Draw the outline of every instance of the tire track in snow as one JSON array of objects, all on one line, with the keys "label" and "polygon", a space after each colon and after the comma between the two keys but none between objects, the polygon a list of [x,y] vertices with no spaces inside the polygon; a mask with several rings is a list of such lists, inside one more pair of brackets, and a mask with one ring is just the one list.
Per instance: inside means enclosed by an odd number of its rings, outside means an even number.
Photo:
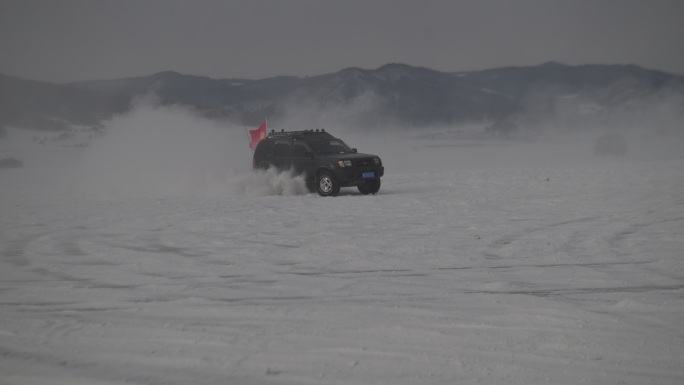
[{"label": "tire track in snow", "polygon": [[548,224],[541,226],[528,228],[518,232],[498,238],[490,242],[489,246],[493,248],[498,248],[505,247],[513,243],[521,240],[534,233],[551,229],[555,229],[576,224],[588,223],[599,218],[598,216],[593,216],[591,217],[587,217]]},{"label": "tire track in snow", "polygon": [[472,294],[495,294],[518,295],[529,295],[539,297],[546,297],[563,296],[589,294],[624,293],[641,293],[671,291],[678,291],[684,289],[684,283],[677,285],[656,285],[634,286],[602,287],[578,288],[541,289],[537,290],[531,290],[489,291],[485,290],[465,291],[465,293]]}]

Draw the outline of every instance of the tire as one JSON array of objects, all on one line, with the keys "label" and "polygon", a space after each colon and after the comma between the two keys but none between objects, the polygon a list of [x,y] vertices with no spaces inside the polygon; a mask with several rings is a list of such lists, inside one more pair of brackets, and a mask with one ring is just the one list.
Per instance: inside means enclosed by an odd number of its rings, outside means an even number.
[{"label": "tire", "polygon": [[373,194],[377,194],[380,188],[381,184],[381,183],[380,179],[373,179],[371,180],[367,180],[357,186],[360,193],[364,195]]},{"label": "tire", "polygon": [[330,171],[324,171],[319,173],[316,179],[316,190],[320,196],[334,196],[338,195],[340,189],[340,185],[335,177]]}]

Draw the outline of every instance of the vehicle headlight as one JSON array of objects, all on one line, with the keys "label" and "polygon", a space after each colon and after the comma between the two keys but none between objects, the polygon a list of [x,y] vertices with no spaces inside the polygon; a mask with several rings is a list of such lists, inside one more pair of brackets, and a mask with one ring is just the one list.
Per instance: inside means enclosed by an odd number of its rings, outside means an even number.
[{"label": "vehicle headlight", "polygon": [[339,167],[351,167],[352,165],[352,164],[351,160],[340,160],[338,163]]},{"label": "vehicle headlight", "polygon": [[381,163],[380,158],[376,158],[378,157],[374,158],[374,161],[375,165],[380,165]]}]

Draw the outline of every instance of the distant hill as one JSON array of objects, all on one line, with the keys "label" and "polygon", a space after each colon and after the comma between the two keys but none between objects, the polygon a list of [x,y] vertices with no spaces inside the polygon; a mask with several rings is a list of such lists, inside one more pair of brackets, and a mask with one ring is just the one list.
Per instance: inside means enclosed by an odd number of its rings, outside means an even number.
[{"label": "distant hill", "polygon": [[[112,80],[90,81],[71,83],[71,86],[86,90],[125,95],[129,100],[133,100],[137,97],[151,95],[164,105],[175,104],[190,105],[210,118],[227,119],[242,123],[246,119],[251,123],[261,120],[266,116],[272,116],[274,102],[293,91],[301,84],[302,80],[295,77],[279,77],[261,80],[231,79],[216,80],[211,78],[180,74],[172,71],[165,71],[148,76]],[[250,120],[250,114],[255,116]]]},{"label": "distant hill", "polygon": [[69,85],[61,85],[44,82],[25,80],[0,74],[0,129],[9,126],[23,128],[52,131],[61,131],[72,125],[95,125],[117,113],[125,111],[129,106],[129,101],[127,97],[114,93],[93,91]]},{"label": "distant hill", "polygon": [[650,119],[661,119],[657,125],[674,125],[661,116],[684,110],[684,77],[627,65],[593,65],[571,66],[550,62],[538,66],[501,68],[478,71],[448,73],[402,64],[388,64],[373,70],[348,68],[335,73],[305,78],[285,76],[258,80],[238,79],[214,79],[166,71],[148,76],[111,80],[86,81],[61,85],[0,76],[0,125],[57,130],[68,124],[95,124],[127,109],[138,96],[153,95],[162,104],[186,104],[207,117],[255,126],[266,116],[273,125],[288,129],[324,127],[328,124],[343,125],[365,130],[383,127],[402,129],[430,126],[454,126],[465,123],[479,122],[487,126],[487,133],[505,136],[532,135],[546,128],[581,129],[601,125],[620,125],[625,117],[633,124]]},{"label": "distant hill", "polygon": [[[489,128],[490,132],[506,135],[523,131],[534,134],[543,129],[582,130],[599,128],[628,129],[638,125],[649,124],[657,125],[662,129],[670,129],[684,120],[684,77],[667,74],[630,65],[593,65],[569,66],[553,62],[549,62],[540,66],[504,68],[474,72],[463,74],[480,87],[506,96],[515,102],[515,112],[497,120]],[[684,129],[680,126],[674,129]]]}]

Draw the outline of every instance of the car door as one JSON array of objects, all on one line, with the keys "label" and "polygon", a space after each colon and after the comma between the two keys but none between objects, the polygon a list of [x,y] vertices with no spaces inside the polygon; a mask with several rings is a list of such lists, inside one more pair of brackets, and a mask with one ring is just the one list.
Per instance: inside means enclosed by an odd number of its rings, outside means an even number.
[{"label": "car door", "polygon": [[283,171],[291,168],[291,147],[292,147],[290,138],[283,138],[277,140],[274,145],[270,163],[279,170]]},{"label": "car door", "polygon": [[293,143],[292,152],[292,168],[296,175],[305,174],[305,179],[312,179],[315,175],[315,161],[312,150],[305,141],[295,139]]}]

